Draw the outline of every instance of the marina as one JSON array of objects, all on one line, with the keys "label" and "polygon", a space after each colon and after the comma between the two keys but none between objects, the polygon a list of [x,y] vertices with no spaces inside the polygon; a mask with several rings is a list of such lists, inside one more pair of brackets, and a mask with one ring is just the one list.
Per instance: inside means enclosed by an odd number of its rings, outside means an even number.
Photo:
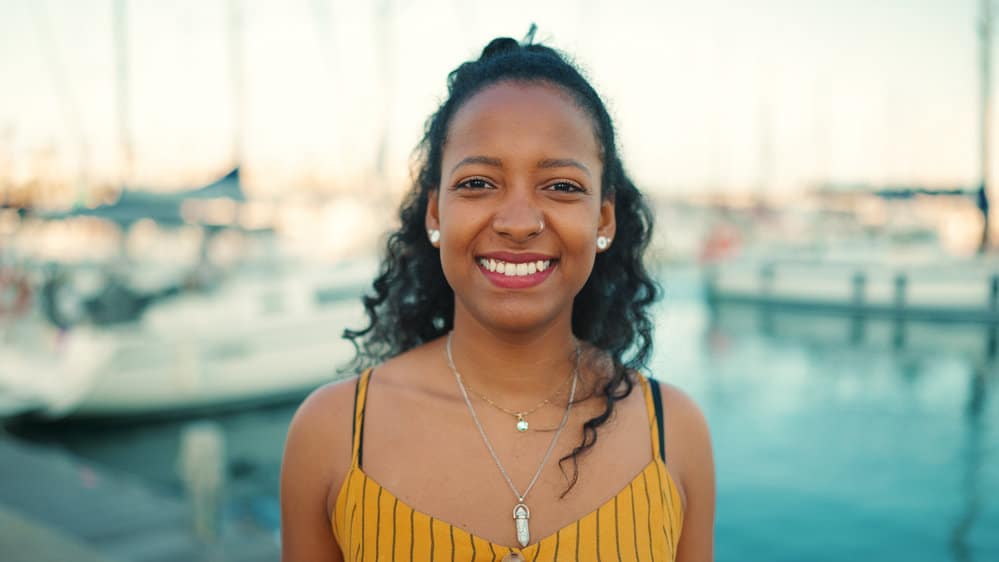
[{"label": "marina", "polygon": [[37,318],[6,331],[0,343],[0,353],[5,359],[0,368],[0,413],[38,412],[49,417],[168,413],[230,403],[244,403],[277,399],[284,395],[299,395],[327,379],[337,366],[349,359],[352,348],[345,342],[330,342],[326,333],[329,326],[357,324],[363,317],[358,295],[373,273],[374,264],[365,262],[317,273],[298,269],[282,276],[238,275],[211,291],[192,293],[148,306],[139,316],[106,325],[88,323],[71,329],[58,329]]},{"label": "marina", "polygon": [[[746,560],[746,551],[757,553],[749,559],[778,561],[906,558],[915,561],[951,560],[989,562],[999,553],[999,505],[992,491],[999,489],[999,452],[994,429],[999,426],[999,402],[995,398],[999,372],[985,345],[989,331],[978,324],[944,330],[915,322],[906,322],[907,339],[897,343],[891,337],[894,321],[883,327],[872,320],[862,338],[853,333],[849,319],[731,304],[712,308],[703,297],[701,274],[693,268],[664,271],[660,280],[673,296],[657,310],[657,349],[649,370],[655,377],[680,386],[703,405],[713,432],[718,471],[717,561]],[[51,449],[97,470],[126,475],[168,497],[177,514],[186,503],[186,486],[178,468],[190,425],[206,422],[216,426],[224,441],[225,484],[220,499],[221,528],[250,529],[273,542],[277,529],[277,485],[284,434],[298,401],[263,406],[133,421],[125,417],[13,422],[8,428],[19,447]],[[41,471],[32,469],[29,489],[46,490]],[[80,517],[86,503],[82,497],[80,511],[65,513],[67,518]],[[44,509],[29,514],[44,520]],[[119,491],[106,489],[111,502]]]},{"label": "marina", "polygon": [[[645,262],[665,292],[653,309],[655,348],[646,373],[689,394],[708,419],[716,472],[715,561],[782,562],[864,560],[995,562],[999,556],[999,210],[996,201],[992,40],[996,14],[994,0],[845,2],[562,2],[530,4],[342,1],[143,3],[128,0],[76,3],[7,3],[0,18],[0,67],[15,86],[0,109],[0,562],[279,561],[281,549],[281,463],[290,420],[313,388],[346,378],[355,349],[341,334],[367,325],[363,300],[386,255],[387,233],[410,220],[406,237],[422,237],[423,217],[398,215],[427,146],[412,147],[427,130],[427,112],[448,95],[444,69],[479,52],[489,36],[528,37],[572,54],[608,104],[621,158],[656,220]],[[582,256],[549,211],[571,201],[571,189],[537,207],[547,251]],[[579,182],[539,163],[545,194]],[[619,223],[596,246],[616,251],[630,226]],[[456,233],[427,224],[432,245]],[[483,473],[481,487],[504,486],[499,476]],[[544,278],[512,280],[502,271],[507,289]],[[500,194],[508,178],[488,178]],[[403,253],[396,261],[428,259]]]},{"label": "marina", "polygon": [[710,302],[754,304],[770,308],[804,310],[827,314],[914,320],[933,320],[946,323],[999,324],[999,264],[974,259],[962,260],[942,256],[927,258],[920,263],[895,265],[875,260],[833,262],[816,260],[772,259],[737,260],[708,268],[705,289]]}]

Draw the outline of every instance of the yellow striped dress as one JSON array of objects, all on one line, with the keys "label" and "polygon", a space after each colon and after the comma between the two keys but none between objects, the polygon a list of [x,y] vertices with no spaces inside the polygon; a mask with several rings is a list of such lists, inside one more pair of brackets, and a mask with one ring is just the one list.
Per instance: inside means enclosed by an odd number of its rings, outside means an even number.
[{"label": "yellow striped dress", "polygon": [[367,387],[371,372],[370,368],[360,376],[356,388],[352,464],[338,495],[331,523],[333,532],[346,562],[377,561],[550,561],[674,561],[681,530],[683,515],[679,491],[666,468],[662,426],[662,402],[658,384],[650,384],[645,377],[639,376],[649,412],[654,459],[619,493],[593,511],[555,533],[522,549],[496,544],[417,510],[403,502],[368,476],[361,468],[361,446]]}]

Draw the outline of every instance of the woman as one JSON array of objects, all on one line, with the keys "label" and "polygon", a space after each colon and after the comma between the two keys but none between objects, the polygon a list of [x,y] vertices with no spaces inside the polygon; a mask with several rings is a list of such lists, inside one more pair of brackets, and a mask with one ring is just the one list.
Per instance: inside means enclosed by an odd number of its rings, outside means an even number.
[{"label": "woman", "polygon": [[652,323],[648,309],[658,293],[641,260],[651,234],[651,214],[618,159],[612,123],[602,100],[563,55],[542,45],[499,38],[489,43],[478,60],[463,64],[449,76],[449,96],[427,123],[415,185],[401,208],[401,226],[391,237],[373,295],[364,299],[371,325],[345,334],[359,348],[354,366],[362,376],[321,388],[305,401],[291,424],[282,473],[282,550],[286,561],[433,560],[712,560],[715,479],[708,430],[699,409],[677,388],[646,379],[640,372],[651,353]]}]

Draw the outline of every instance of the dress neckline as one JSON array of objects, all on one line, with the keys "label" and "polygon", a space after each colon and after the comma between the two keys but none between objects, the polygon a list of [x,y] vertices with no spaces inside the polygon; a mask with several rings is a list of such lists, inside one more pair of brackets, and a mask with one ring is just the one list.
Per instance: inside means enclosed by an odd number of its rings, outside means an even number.
[{"label": "dress neckline", "polygon": [[[411,506],[364,471],[360,463],[362,431],[368,379],[374,369],[369,367],[359,378],[355,392],[352,463],[339,489],[333,512],[329,518],[335,534],[337,523],[336,519],[341,502],[345,500],[345,492],[350,482],[358,475],[365,481],[369,480],[385,495],[407,509],[413,514],[427,519],[431,524],[436,520],[454,533],[467,537],[473,544],[477,541],[484,544],[494,551],[498,548],[502,552],[528,554],[553,540],[558,541],[558,537],[565,531],[578,526],[596,516],[604,508],[613,504],[635,487],[639,479],[645,479],[647,486],[650,475],[654,474],[657,481],[657,487],[663,495],[663,509],[675,513],[681,525],[684,515],[682,495],[667,467],[662,449],[663,445],[661,425],[661,401],[658,390],[649,379],[639,373],[637,377],[643,392],[648,413],[652,445],[652,459],[618,492],[581,517],[567,524],[551,534],[522,548],[501,545]],[[671,501],[675,494],[677,501]]]},{"label": "dress neckline", "polygon": [[[415,508],[400,498],[364,471],[360,466],[353,464],[345,477],[338,494],[335,506],[339,506],[345,490],[355,473],[374,483],[383,494],[417,515],[439,523],[473,541],[479,541],[493,548],[508,552],[516,552],[527,554],[556,539],[562,532],[579,525],[596,515],[601,509],[612,504],[636,485],[640,478],[650,478],[653,473],[659,480],[665,479],[669,487],[668,496],[678,492],[676,484],[665,464],[659,457],[655,457],[618,492],[592,510],[575,520],[568,523],[554,532],[522,548],[499,544],[435,516]],[[683,510],[682,506],[671,506],[665,509],[675,509],[682,522]],[[331,526],[336,527],[336,516],[338,511],[335,507],[331,519]]]}]

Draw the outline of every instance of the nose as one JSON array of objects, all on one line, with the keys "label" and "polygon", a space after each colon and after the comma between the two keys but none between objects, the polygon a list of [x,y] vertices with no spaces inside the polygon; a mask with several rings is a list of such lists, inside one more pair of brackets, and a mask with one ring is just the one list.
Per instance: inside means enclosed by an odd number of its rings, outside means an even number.
[{"label": "nose", "polygon": [[545,226],[542,211],[529,195],[509,192],[493,216],[493,229],[499,234],[512,240],[520,242],[529,240],[537,236],[543,231]]}]

